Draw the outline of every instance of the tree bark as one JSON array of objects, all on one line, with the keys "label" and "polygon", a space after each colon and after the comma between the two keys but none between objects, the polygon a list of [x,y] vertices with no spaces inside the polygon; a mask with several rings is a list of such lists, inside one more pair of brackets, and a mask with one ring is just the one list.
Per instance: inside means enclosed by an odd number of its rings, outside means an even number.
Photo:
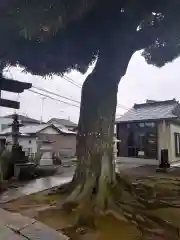
[{"label": "tree bark", "polygon": [[77,139],[77,166],[72,183],[74,183],[75,188],[69,196],[68,201],[77,201],[95,199],[95,204],[102,209],[106,209],[109,202],[109,186],[112,186],[116,184],[115,169],[115,163],[113,159],[113,142],[115,118],[117,99],[118,84],[121,78],[125,73],[130,59],[132,55],[132,50],[121,55],[122,58],[117,58],[115,52],[112,54],[100,54],[95,67],[91,74],[88,76],[83,85],[82,92],[80,115]]},{"label": "tree bark", "polygon": [[[115,175],[115,167],[113,157],[113,147],[112,143],[114,131],[114,127],[117,98],[118,84],[122,76],[125,74],[132,52],[127,53],[122,55],[120,61],[111,54],[111,58],[108,56],[100,55],[93,71],[87,78],[83,85],[82,92],[81,106],[77,140],[77,167],[72,182],[73,190],[64,204],[64,209],[69,213],[76,208],[76,212],[77,220],[74,226],[86,226],[91,227],[95,221],[95,213],[108,213],[112,214],[117,218],[121,220],[127,220],[135,225],[142,233],[142,237],[150,237],[156,228],[161,229],[168,229],[167,232],[171,229],[173,233],[173,237],[179,236],[179,231],[172,224],[153,216],[147,213],[147,209],[155,209],[167,207],[173,207],[168,202],[156,199],[150,190],[141,183],[136,189],[127,178]],[[119,69],[117,66],[119,62],[121,63]]]}]

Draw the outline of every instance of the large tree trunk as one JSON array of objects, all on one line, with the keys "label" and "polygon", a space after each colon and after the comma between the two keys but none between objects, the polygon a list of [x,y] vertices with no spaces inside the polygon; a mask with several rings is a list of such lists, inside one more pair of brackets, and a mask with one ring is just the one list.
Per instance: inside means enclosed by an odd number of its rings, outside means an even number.
[{"label": "large tree trunk", "polygon": [[104,56],[100,55],[94,70],[87,78],[83,86],[82,93],[81,107],[77,140],[77,167],[72,182],[69,186],[72,191],[62,206],[69,214],[72,209],[76,209],[77,220],[75,227],[83,226],[94,227],[96,213],[111,213],[116,217],[121,219],[127,220],[136,225],[142,234],[142,240],[151,236],[159,236],[159,231],[156,235],[156,229],[167,229],[167,234],[172,230],[173,235],[169,237],[174,240],[176,235],[179,240],[179,232],[172,224],[152,215],[145,210],[149,209],[154,210],[159,208],[174,207],[178,207],[170,203],[154,198],[154,190],[142,184],[135,186],[125,178],[115,174],[115,167],[113,157],[113,147],[112,143],[114,131],[115,114],[116,108],[118,84],[122,76],[125,74],[128,63],[131,56],[131,52],[128,54],[122,55],[120,61],[112,55],[109,58],[109,55]]},{"label": "large tree trunk", "polygon": [[117,60],[114,53],[105,55],[100,54],[95,67],[91,74],[87,78],[83,85],[82,92],[80,116],[78,129],[77,142],[77,167],[73,178],[73,182],[75,187],[73,192],[69,195],[68,201],[80,201],[83,199],[94,199],[99,208],[104,209],[106,208],[110,200],[109,187],[115,185],[116,181],[115,172],[115,163],[113,157],[113,144],[114,128],[118,86],[121,77],[125,74],[132,52],[128,54],[122,54],[122,61]]}]

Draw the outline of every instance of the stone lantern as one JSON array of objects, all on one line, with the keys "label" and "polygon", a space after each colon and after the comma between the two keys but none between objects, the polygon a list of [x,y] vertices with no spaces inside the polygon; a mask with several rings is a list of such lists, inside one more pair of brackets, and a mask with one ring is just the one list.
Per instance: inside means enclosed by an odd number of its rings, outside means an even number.
[{"label": "stone lantern", "polygon": [[39,140],[38,142],[40,147],[39,148],[42,155],[41,159],[40,160],[40,165],[43,166],[49,166],[53,165],[53,157],[52,159],[53,152],[53,148],[52,143],[54,142],[47,140]]}]

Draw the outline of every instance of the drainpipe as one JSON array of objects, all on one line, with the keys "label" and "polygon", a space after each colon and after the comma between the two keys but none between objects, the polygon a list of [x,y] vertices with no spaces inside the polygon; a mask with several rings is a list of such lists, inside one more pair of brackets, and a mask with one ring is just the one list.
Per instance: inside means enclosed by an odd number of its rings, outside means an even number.
[{"label": "drainpipe", "polygon": [[43,122],[43,117],[44,103],[45,97],[41,97],[43,98],[40,100],[42,100],[41,105],[41,115],[40,124],[44,123]]}]

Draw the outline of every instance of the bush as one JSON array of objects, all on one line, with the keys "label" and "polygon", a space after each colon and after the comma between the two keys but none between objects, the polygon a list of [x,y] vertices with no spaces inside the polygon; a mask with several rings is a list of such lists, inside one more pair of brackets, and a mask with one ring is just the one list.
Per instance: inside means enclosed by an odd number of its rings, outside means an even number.
[{"label": "bush", "polygon": [[40,165],[40,162],[42,155],[43,154],[39,151],[35,153],[35,155],[30,157],[29,160],[29,161],[33,163],[37,166]]},{"label": "bush", "polygon": [[40,177],[44,177],[51,176],[55,175],[58,169],[57,167],[53,166],[37,166],[35,169],[35,176],[39,178]]},{"label": "bush", "polygon": [[11,152],[7,150],[5,150],[1,153],[0,158],[0,175],[1,181],[6,180],[13,176],[14,169],[13,168],[13,160]]},{"label": "bush", "polygon": [[53,160],[53,164],[56,165],[61,165],[62,163],[61,159],[59,158],[61,157],[55,156],[53,154],[52,158]]}]

